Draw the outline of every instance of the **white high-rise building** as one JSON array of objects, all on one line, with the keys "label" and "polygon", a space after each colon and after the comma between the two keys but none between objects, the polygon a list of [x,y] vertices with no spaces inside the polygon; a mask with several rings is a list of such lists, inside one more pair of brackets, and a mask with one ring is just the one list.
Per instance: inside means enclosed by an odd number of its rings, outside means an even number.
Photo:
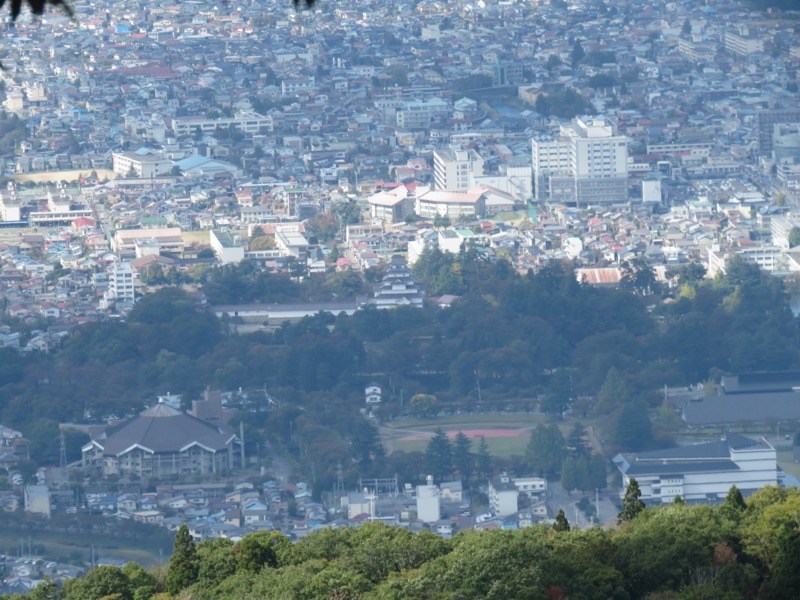
[{"label": "white high-rise building", "polygon": [[532,162],[534,174],[536,200],[563,203],[575,203],[581,205],[622,202],[627,200],[628,165],[627,160],[627,137],[618,133],[613,123],[604,118],[575,118],[571,124],[561,126],[559,136],[555,138],[547,136],[532,139]]},{"label": "white high-rise building", "polygon": [[123,304],[133,304],[135,300],[135,288],[132,267],[130,262],[117,262],[112,265],[109,271],[108,278],[108,287],[105,292],[100,304],[102,308],[109,308],[116,305]]},{"label": "white high-rise building", "polygon": [[473,187],[474,177],[479,177],[483,175],[483,169],[484,161],[474,149],[465,149],[451,145],[438,148],[434,152],[434,189],[441,191],[465,191]]}]

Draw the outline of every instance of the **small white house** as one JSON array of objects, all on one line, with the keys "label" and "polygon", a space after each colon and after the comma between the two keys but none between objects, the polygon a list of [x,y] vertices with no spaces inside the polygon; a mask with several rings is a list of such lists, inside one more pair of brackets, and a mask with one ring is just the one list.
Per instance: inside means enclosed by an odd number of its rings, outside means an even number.
[{"label": "small white house", "polygon": [[371,405],[381,404],[381,387],[375,383],[370,383],[365,389],[365,398],[366,404]]}]

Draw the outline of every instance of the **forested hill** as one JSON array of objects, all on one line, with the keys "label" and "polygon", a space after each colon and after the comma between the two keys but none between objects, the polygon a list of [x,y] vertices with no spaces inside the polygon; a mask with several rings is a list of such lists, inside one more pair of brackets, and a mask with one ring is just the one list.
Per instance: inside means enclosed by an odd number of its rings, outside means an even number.
[{"label": "forested hill", "polygon": [[611,531],[596,527],[575,532],[562,520],[552,527],[538,526],[519,530],[465,531],[448,540],[427,531],[416,533],[377,524],[314,533],[294,544],[276,533],[251,534],[236,544],[224,538],[195,545],[184,526],[178,533],[170,565],[149,573],[132,563],[123,568],[100,566],[83,578],[67,581],[61,590],[48,582],[18,600],[306,600],[357,599],[370,600],[452,599],[525,600],[607,600],[611,599],[690,600],[796,599],[800,584],[799,491],[766,488],[745,503],[735,489],[720,507],[675,505],[645,510]]},{"label": "forested hill", "polygon": [[[265,334],[227,335],[233,324],[218,319],[177,288],[167,288],[141,299],[126,322],[109,321],[77,327],[53,355],[23,356],[10,349],[0,349],[0,421],[31,437],[31,455],[42,464],[58,463],[57,422],[83,422],[134,414],[166,392],[182,394],[187,401],[198,397],[206,386],[224,390],[269,390],[281,408],[268,413],[244,410],[246,425],[260,429],[288,448],[301,437],[306,461],[315,463],[318,477],[333,477],[338,461],[348,464],[377,453],[360,439],[356,416],[363,403],[363,385],[375,378],[388,387],[381,416],[399,413],[402,402],[417,393],[436,394],[439,410],[532,410],[538,397],[545,411],[558,414],[571,406],[575,414],[606,414],[611,425],[622,415],[658,405],[663,385],[696,383],[722,373],[800,368],[800,331],[781,282],[740,261],[733,261],[726,276],[714,280],[702,279],[702,268],[681,268],[670,274],[677,285],[669,290],[654,285],[646,268],[629,268],[622,289],[597,289],[577,282],[571,264],[551,264],[535,274],[518,275],[504,260],[489,264],[470,252],[454,255],[426,251],[414,269],[432,295],[447,293],[461,296],[450,308],[364,309],[351,316],[319,315]],[[317,295],[327,282],[310,279],[301,286],[278,276],[230,266],[210,274],[203,289],[212,304],[222,292],[243,302],[275,301],[291,293],[296,299]],[[394,472],[413,481],[417,474],[406,464],[380,464],[381,458],[358,466],[363,470]],[[327,276],[341,291],[367,285],[354,274]],[[69,459],[78,458],[81,439],[68,437]],[[605,401],[593,402],[605,384],[614,391]],[[637,450],[652,442],[644,438],[633,441],[628,449]],[[669,435],[656,425],[656,438]],[[375,435],[366,435],[368,445],[375,445]]]}]

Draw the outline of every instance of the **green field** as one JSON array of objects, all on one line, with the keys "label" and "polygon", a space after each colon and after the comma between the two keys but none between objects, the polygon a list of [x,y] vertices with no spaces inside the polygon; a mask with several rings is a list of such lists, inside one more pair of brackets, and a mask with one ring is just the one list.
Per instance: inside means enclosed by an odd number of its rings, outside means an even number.
[{"label": "green field", "polygon": [[384,423],[384,427],[394,430],[410,430],[433,431],[440,427],[445,430],[453,429],[504,428],[516,428],[533,427],[538,424],[548,422],[547,417],[541,414],[511,413],[488,413],[481,414],[450,415],[432,418],[408,418],[398,419]]},{"label": "green field", "polygon": [[[502,458],[507,458],[514,455],[524,455],[526,447],[530,438],[527,436],[520,436],[516,437],[485,437],[491,456]],[[416,451],[425,452],[428,443],[427,440],[410,440],[406,441],[394,440],[392,443],[392,449],[396,451],[400,451],[411,452]],[[473,437],[473,443],[472,448],[473,452],[477,451],[479,440]]]},{"label": "green field", "polygon": [[[529,432],[538,424],[547,422],[547,418],[540,414],[512,413],[508,414],[490,413],[483,414],[451,415],[425,419],[405,418],[385,423],[381,428],[381,435],[388,453],[397,450],[406,452],[425,451],[428,443],[427,439],[404,440],[402,438],[435,431],[440,428],[445,431],[465,431],[481,429],[525,429],[524,435],[512,437],[485,437],[490,452],[493,456],[506,458],[515,455],[523,455],[530,438]],[[479,443],[478,438],[473,438],[473,451],[476,451]]]}]

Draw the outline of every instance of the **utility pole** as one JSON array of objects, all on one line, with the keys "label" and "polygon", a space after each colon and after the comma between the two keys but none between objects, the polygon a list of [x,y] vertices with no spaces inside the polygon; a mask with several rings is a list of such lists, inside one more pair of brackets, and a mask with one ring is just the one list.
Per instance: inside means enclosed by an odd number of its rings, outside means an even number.
[{"label": "utility pole", "polygon": [[65,438],[65,434],[62,429],[60,432],[60,468],[65,469],[67,465],[66,453]]},{"label": "utility pole", "polygon": [[595,497],[596,509],[596,515],[598,523],[598,524],[602,523],[600,516],[599,494],[599,490],[597,487],[595,491],[596,499]]}]

